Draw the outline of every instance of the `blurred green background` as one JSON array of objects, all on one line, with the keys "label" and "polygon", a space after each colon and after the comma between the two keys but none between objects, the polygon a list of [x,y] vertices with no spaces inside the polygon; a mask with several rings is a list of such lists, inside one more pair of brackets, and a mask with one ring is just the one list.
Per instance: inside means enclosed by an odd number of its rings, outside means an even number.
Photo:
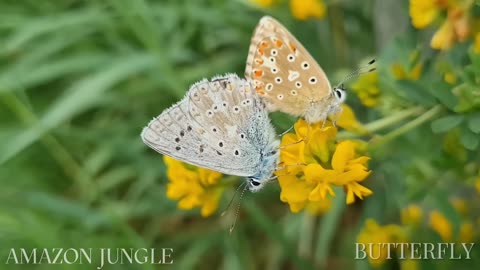
[{"label": "blurred green background", "polygon": [[[373,218],[380,224],[400,223],[402,209],[411,204],[418,205],[423,213],[421,228],[408,228],[412,242],[438,242],[443,240],[429,225],[428,212],[436,209],[445,216],[456,240],[466,219],[471,225],[469,242],[478,241],[480,204],[479,199],[480,159],[478,144],[480,121],[478,79],[480,72],[480,58],[473,50],[474,26],[470,37],[441,52],[429,47],[433,32],[448,15],[437,18],[437,26],[419,30],[412,26],[409,15],[409,1],[366,1],[344,0],[318,1],[326,7],[325,14],[302,19],[296,16],[290,1],[204,0],[149,1],[145,0],[66,1],[2,0],[0,7],[0,269],[94,269],[88,265],[4,265],[10,247],[173,248],[174,265],[113,265],[104,269],[343,269],[347,268],[368,269],[372,267],[367,260],[354,260],[354,243],[367,218]],[[201,217],[198,210],[185,211],[177,209],[176,203],[165,196],[167,179],[162,157],[142,144],[139,134],[148,121],[182,97],[193,82],[219,74],[234,72],[242,76],[252,33],[259,19],[266,14],[276,17],[297,37],[321,65],[334,84],[363,61],[378,57],[378,79],[364,88],[377,87],[383,93],[378,106],[363,106],[361,94],[350,94],[347,100],[359,120],[373,131],[369,136],[343,135],[370,141],[390,136],[371,151],[371,168],[374,172],[365,183],[375,193],[363,201],[347,207],[342,196],[334,199],[330,210],[320,216],[307,213],[293,214],[279,199],[280,188],[274,184],[255,194],[245,194],[235,231],[230,235],[228,231],[234,215]],[[471,269],[480,265],[480,243],[476,243],[472,260],[444,261],[419,261],[412,266],[392,259],[379,266],[386,269]],[[277,113],[271,116],[279,134],[290,126],[296,119]],[[239,179],[222,196],[220,211],[227,204]],[[468,210],[462,217],[451,200],[461,200]],[[471,1],[468,11],[474,19],[478,6]],[[410,73],[420,62],[422,71],[420,76]],[[456,79],[453,85],[443,78],[448,72]]]}]

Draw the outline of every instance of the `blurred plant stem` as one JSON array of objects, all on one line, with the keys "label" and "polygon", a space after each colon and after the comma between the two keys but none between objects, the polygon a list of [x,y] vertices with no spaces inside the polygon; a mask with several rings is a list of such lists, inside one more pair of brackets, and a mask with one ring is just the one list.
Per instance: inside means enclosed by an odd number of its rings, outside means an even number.
[{"label": "blurred plant stem", "polygon": [[[41,138],[41,141],[46,148],[61,167],[66,175],[73,179],[79,188],[80,194],[84,195],[88,191],[90,187],[88,179],[92,178],[81,166],[58,140],[54,136],[47,134]],[[34,114],[11,92],[0,93],[0,98],[7,107],[25,124],[31,126],[37,124],[38,120]]]},{"label": "blurred plant stem", "polygon": [[339,3],[335,3],[334,5],[330,5],[329,10],[330,15],[329,16],[330,20],[329,21],[332,27],[332,32],[334,44],[335,52],[335,59],[334,64],[335,62],[337,68],[343,66],[348,58],[348,47],[346,44],[346,35],[344,25],[344,17],[343,10]]},{"label": "blurred plant stem", "polygon": [[[408,118],[414,116],[418,116],[426,110],[421,106],[417,106],[412,108],[406,109],[395,113],[391,115],[369,123],[363,126],[368,132],[368,134],[373,134],[378,131],[396,124]],[[338,137],[344,139],[355,138],[359,136],[359,135],[351,133],[347,131],[340,131]]]},{"label": "blurred plant stem", "polygon": [[400,136],[421,125],[433,119],[440,114],[443,110],[443,106],[437,105],[432,108],[411,121],[388,133],[387,134],[373,140],[369,145],[370,149],[374,150],[378,147],[386,143],[395,139]]},{"label": "blurred plant stem", "polygon": [[299,237],[298,248],[300,256],[307,258],[311,258],[312,254],[312,247],[314,235],[315,224],[315,220],[316,220],[315,216],[307,211],[304,211],[302,219],[300,232]]},{"label": "blurred plant stem", "polygon": [[317,243],[314,260],[315,265],[320,266],[322,269],[326,267],[327,263],[327,258],[330,252],[331,243],[335,235],[336,231],[339,226],[339,222],[346,207],[345,198],[346,200],[346,195],[344,191],[341,187],[335,187],[334,191],[336,195],[332,200],[332,206],[330,210],[323,216],[322,220],[319,225],[320,226],[318,234]]}]

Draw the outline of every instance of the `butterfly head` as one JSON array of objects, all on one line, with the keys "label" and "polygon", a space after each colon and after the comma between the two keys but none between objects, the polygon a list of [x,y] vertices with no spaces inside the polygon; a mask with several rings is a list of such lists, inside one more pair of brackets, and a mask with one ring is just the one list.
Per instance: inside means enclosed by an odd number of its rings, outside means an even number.
[{"label": "butterfly head", "polygon": [[275,140],[272,144],[267,147],[264,152],[261,153],[262,157],[259,166],[260,167],[257,174],[247,178],[247,189],[251,192],[256,192],[263,188],[272,178],[272,176],[276,169],[279,162],[279,141]]},{"label": "butterfly head", "polygon": [[248,178],[247,187],[250,192],[256,192],[263,188],[263,187],[266,183],[266,181],[263,181],[259,179],[257,179],[253,177],[250,177]]},{"label": "butterfly head", "polygon": [[336,87],[335,86],[332,92],[332,93],[335,98],[336,102],[334,103],[339,104],[345,102],[346,98],[347,95],[343,84],[339,85],[341,86]]}]

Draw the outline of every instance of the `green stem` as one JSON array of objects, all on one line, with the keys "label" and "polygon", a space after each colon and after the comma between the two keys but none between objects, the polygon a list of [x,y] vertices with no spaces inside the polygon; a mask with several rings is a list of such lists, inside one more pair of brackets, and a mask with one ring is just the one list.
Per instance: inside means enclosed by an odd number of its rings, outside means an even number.
[{"label": "green stem", "polygon": [[375,140],[371,145],[372,148],[375,148],[384,144],[400,136],[421,125],[433,119],[443,111],[443,107],[441,105],[437,105],[432,108],[413,120],[402,126],[398,128]]},{"label": "green stem", "polygon": [[419,106],[415,107],[404,110],[396,113],[390,116],[374,121],[369,123],[364,126],[370,133],[374,133],[377,131],[395,124],[404,120],[405,119],[415,115],[418,115],[425,111],[423,107]]},{"label": "green stem", "polygon": [[[425,110],[420,106],[415,107],[400,111],[395,113],[391,115],[369,123],[363,126],[367,131],[368,134],[373,134],[378,131],[393,125],[397,124],[402,121],[412,116],[420,115]],[[338,137],[342,139],[354,138],[359,136],[358,134],[354,134],[346,131],[340,131]]]},{"label": "green stem", "polygon": [[336,196],[332,200],[332,206],[330,210],[324,216],[321,221],[318,235],[317,239],[317,243],[315,251],[315,256],[314,260],[316,265],[320,266],[320,268],[325,268],[330,250],[331,244],[337,230],[342,216],[346,207],[345,201],[346,197],[345,192],[340,188],[336,186],[335,191]]}]

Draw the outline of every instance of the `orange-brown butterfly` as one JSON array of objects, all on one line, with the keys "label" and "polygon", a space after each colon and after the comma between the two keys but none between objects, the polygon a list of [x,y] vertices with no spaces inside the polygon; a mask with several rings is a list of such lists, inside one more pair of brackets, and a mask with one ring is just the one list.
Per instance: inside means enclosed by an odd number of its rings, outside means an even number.
[{"label": "orange-brown butterfly", "polygon": [[[246,78],[253,81],[256,90],[266,103],[269,111],[281,111],[299,117],[304,117],[308,123],[316,123],[324,120],[330,115],[341,111],[340,104],[345,101],[346,94],[342,86],[332,87],[326,75],[320,66],[296,38],[281,24],[270,16],[264,16],[259,22],[252,37],[248,55],[245,73]],[[352,77],[360,74],[360,68],[346,77]],[[375,62],[370,60],[369,65]]]}]

